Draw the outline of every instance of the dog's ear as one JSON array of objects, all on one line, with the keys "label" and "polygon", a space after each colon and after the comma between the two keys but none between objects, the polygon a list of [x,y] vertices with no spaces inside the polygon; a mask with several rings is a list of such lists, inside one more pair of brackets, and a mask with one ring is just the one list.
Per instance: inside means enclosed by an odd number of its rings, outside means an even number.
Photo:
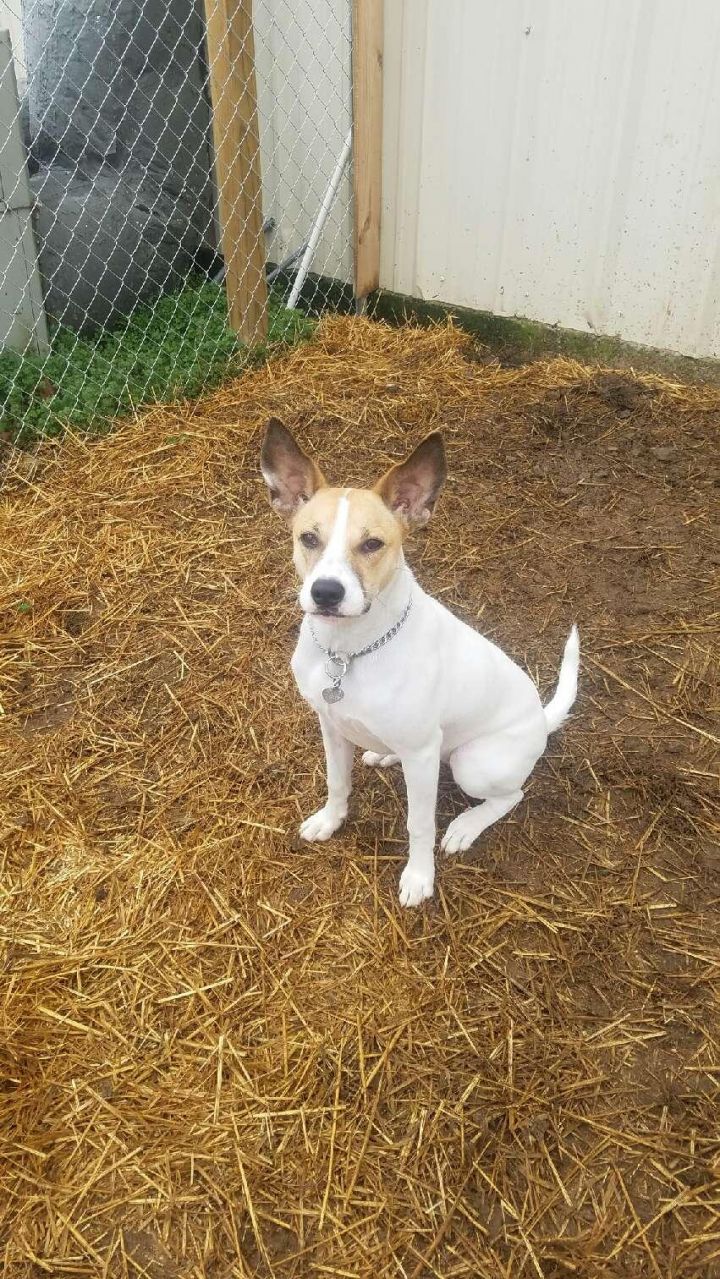
[{"label": "dog's ear", "polygon": [[434,432],[427,437],[404,462],[391,468],[375,486],[375,490],[394,514],[410,526],[421,526],[429,520],[447,475],[446,459],[442,437],[439,432]]},{"label": "dog's ear", "polygon": [[300,448],[287,428],[278,419],[272,418],[267,424],[261,451],[261,472],[269,490],[271,504],[278,513],[290,519],[300,507],[305,502],[321,487],[325,486],[325,480],[319,468]]}]

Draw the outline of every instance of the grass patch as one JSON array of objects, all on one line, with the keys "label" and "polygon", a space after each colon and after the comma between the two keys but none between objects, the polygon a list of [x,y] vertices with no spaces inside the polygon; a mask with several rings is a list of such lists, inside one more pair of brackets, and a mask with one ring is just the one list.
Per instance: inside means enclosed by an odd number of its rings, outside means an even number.
[{"label": "grass patch", "polygon": [[59,325],[53,333],[51,354],[22,356],[8,351],[0,353],[0,428],[19,443],[28,444],[34,437],[57,435],[67,428],[102,429],[110,420],[148,403],[183,398],[211,388],[228,375],[240,372],[247,364],[265,356],[270,345],[292,343],[310,335],[315,325],[302,314],[286,310],[278,298],[270,296],[268,342],[249,351],[228,326],[224,288],[203,280],[190,284],[179,293],[161,297],[153,304],[140,307],[122,325],[96,336],[84,337]]}]

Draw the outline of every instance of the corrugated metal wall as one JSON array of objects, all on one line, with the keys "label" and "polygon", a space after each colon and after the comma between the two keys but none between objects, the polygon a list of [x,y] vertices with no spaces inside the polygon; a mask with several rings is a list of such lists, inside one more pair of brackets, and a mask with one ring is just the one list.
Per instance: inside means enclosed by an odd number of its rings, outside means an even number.
[{"label": "corrugated metal wall", "polygon": [[[384,173],[381,284],[404,294],[623,338],[688,354],[720,356],[720,0],[385,0]],[[270,254],[277,262],[307,237],[350,122],[350,0],[254,0],[265,215],[278,219]],[[352,278],[351,185],[346,174],[313,268],[346,281]]]},{"label": "corrugated metal wall", "polygon": [[[253,0],[264,217],[274,217],[277,226],[268,243],[271,259],[278,263],[307,240],[351,124],[351,23],[350,0]],[[352,211],[350,175],[346,171],[334,206],[321,237],[312,270],[346,282],[352,280]]]},{"label": "corrugated metal wall", "polygon": [[720,2],[714,0],[478,0],[386,0],[384,175],[381,282],[384,287],[414,296],[601,333],[690,354],[720,356]]},{"label": "corrugated metal wall", "polygon": [[0,349],[6,347],[46,354],[48,347],[48,332],[31,219],[32,198],[25,162],[25,156],[18,116],[18,98],[11,37],[9,30],[0,30]]}]

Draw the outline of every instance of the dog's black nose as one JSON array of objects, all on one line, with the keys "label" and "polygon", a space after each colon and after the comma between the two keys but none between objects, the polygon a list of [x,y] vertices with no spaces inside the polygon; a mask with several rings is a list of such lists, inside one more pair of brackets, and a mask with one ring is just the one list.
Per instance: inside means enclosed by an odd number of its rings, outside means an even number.
[{"label": "dog's black nose", "polygon": [[314,602],[320,609],[329,610],[337,607],[345,595],[345,588],[339,580],[331,578],[319,578],[312,584],[310,593]]}]

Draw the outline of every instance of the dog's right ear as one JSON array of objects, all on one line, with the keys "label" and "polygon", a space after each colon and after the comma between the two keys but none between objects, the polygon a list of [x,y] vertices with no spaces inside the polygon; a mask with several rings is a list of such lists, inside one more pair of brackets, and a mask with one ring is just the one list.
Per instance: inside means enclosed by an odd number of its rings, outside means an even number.
[{"label": "dog's right ear", "polygon": [[430,519],[436,501],[447,475],[447,468],[442,435],[438,432],[432,432],[404,462],[391,468],[375,487],[375,491],[402,523],[411,528],[424,525]]},{"label": "dog's right ear", "polygon": [[271,504],[276,511],[286,518],[291,518],[301,506],[321,487],[325,486],[325,480],[319,468],[300,448],[287,428],[277,419],[272,418],[267,424],[261,452],[261,471],[269,491]]}]

